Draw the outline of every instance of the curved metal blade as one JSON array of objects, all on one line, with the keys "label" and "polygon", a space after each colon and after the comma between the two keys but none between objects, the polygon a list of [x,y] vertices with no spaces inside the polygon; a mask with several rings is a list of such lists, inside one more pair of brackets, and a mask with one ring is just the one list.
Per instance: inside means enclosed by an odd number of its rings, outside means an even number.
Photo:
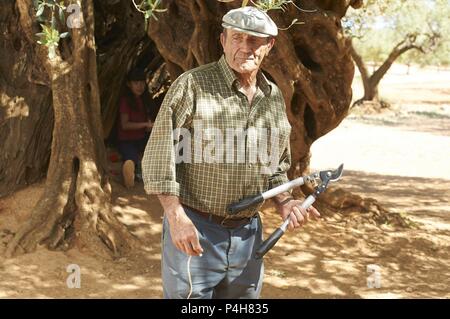
[{"label": "curved metal blade", "polygon": [[336,181],[341,177],[343,170],[343,164],[342,164],[335,170],[330,170],[320,171],[319,174],[320,178],[322,182],[327,184],[331,181],[332,182]]},{"label": "curved metal blade", "polygon": [[337,169],[331,172],[330,182],[331,181],[335,181],[339,180],[342,175],[343,171],[343,168],[344,164],[342,163]]}]

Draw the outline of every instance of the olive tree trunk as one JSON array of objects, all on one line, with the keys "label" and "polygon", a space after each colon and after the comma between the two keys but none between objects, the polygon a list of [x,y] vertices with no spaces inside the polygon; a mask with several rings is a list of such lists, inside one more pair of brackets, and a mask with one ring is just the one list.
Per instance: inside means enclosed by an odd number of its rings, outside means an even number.
[{"label": "olive tree trunk", "polygon": [[[106,160],[100,109],[100,102],[97,75],[96,50],[94,36],[94,16],[92,0],[83,1],[81,9],[84,23],[82,27],[71,31],[71,49],[61,50],[54,59],[48,59],[47,51],[43,46],[33,45],[37,56],[47,72],[52,92],[52,101],[54,117],[53,137],[51,147],[51,153],[44,193],[33,210],[31,217],[19,230],[7,248],[6,255],[11,256],[20,250],[27,252],[35,249],[37,245],[43,244],[52,249],[65,249],[76,244],[80,249],[87,248],[98,253],[111,253],[116,256],[125,253],[131,246],[130,236],[126,229],[113,215],[111,207],[111,188],[107,176]],[[30,42],[34,40],[33,6],[30,0],[17,0],[17,7],[20,13],[20,24]]]}]

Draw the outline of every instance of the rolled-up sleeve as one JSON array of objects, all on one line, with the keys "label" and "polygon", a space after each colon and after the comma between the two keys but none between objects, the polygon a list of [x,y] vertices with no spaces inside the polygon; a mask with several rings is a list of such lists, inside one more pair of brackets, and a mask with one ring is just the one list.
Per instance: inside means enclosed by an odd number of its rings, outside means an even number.
[{"label": "rolled-up sleeve", "polygon": [[269,189],[271,189],[288,182],[289,180],[287,176],[287,172],[289,169],[291,165],[291,158],[290,145],[288,144],[284,150],[281,157],[280,158],[279,164],[274,174],[269,177]]},{"label": "rolled-up sleeve", "polygon": [[144,186],[146,193],[151,194],[162,194],[180,196],[180,186],[176,176],[176,170],[173,129],[182,127],[192,108],[192,94],[189,82],[189,74],[183,74],[172,84],[165,97],[152,129],[151,135],[145,150],[142,161],[142,170]]},{"label": "rolled-up sleeve", "polygon": [[283,114],[283,120],[278,126],[279,128],[283,127],[288,129],[288,133],[284,137],[282,146],[280,146],[280,150],[282,150],[277,169],[276,169],[274,174],[269,177],[269,189],[274,188],[288,182],[287,172],[291,166],[290,134],[291,128],[289,121],[286,114],[286,107],[283,96],[281,90],[277,87],[273,85],[272,87],[274,99],[278,101],[277,105],[282,105],[283,107],[279,114]]}]

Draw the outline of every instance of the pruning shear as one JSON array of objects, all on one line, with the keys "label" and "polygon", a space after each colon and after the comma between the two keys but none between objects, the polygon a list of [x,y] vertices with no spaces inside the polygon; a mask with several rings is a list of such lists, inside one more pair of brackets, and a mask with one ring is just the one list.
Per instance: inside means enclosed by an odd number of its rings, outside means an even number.
[{"label": "pruning shear", "polygon": [[[229,214],[233,215],[254,205],[261,203],[265,200],[274,197],[291,189],[302,185],[308,183],[315,185],[314,192],[305,199],[301,205],[305,209],[309,208],[315,201],[318,196],[325,191],[329,183],[339,180],[343,172],[343,163],[336,170],[326,170],[313,173],[309,175],[300,177],[260,194],[246,198],[238,202],[228,205],[227,210]],[[263,242],[256,253],[256,258],[262,258],[276,243],[285,233],[291,219],[290,216],[283,222],[283,224],[272,233],[270,237]]]}]

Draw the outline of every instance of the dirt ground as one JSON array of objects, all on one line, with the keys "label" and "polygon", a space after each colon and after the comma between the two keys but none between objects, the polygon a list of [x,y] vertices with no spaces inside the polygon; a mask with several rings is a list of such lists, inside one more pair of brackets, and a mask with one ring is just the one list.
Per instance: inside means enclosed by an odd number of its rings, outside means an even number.
[{"label": "dirt ground", "polygon": [[[312,166],[314,170],[335,167],[342,162],[345,166],[344,175],[338,186],[364,197],[373,197],[393,213],[400,213],[416,223],[413,228],[401,228],[386,224],[380,225],[370,220],[356,223],[353,215],[336,214],[308,224],[298,232],[286,234],[265,258],[266,273],[262,298],[450,298],[450,70],[420,69],[412,68],[408,76],[404,67],[396,65],[382,82],[379,92],[394,106],[391,110],[375,113],[357,109],[337,128],[313,144]],[[127,190],[113,180],[114,210],[117,215],[141,241],[142,247],[131,255],[117,260],[107,260],[85,254],[73,249],[66,252],[53,252],[40,248],[36,252],[9,259],[1,257],[5,239],[0,237],[0,298],[162,298],[160,272],[160,241],[162,210],[156,198],[145,194],[141,184],[131,190]],[[0,200],[0,230],[15,231],[28,217],[43,188],[42,182]],[[279,226],[280,221],[271,204],[267,203],[262,213],[266,236]],[[68,277],[67,266],[77,264],[81,269],[81,289],[68,289],[66,282]],[[368,288],[368,265],[378,265],[380,274],[379,288]],[[354,97],[361,97],[361,87],[357,76],[354,83]]]}]

